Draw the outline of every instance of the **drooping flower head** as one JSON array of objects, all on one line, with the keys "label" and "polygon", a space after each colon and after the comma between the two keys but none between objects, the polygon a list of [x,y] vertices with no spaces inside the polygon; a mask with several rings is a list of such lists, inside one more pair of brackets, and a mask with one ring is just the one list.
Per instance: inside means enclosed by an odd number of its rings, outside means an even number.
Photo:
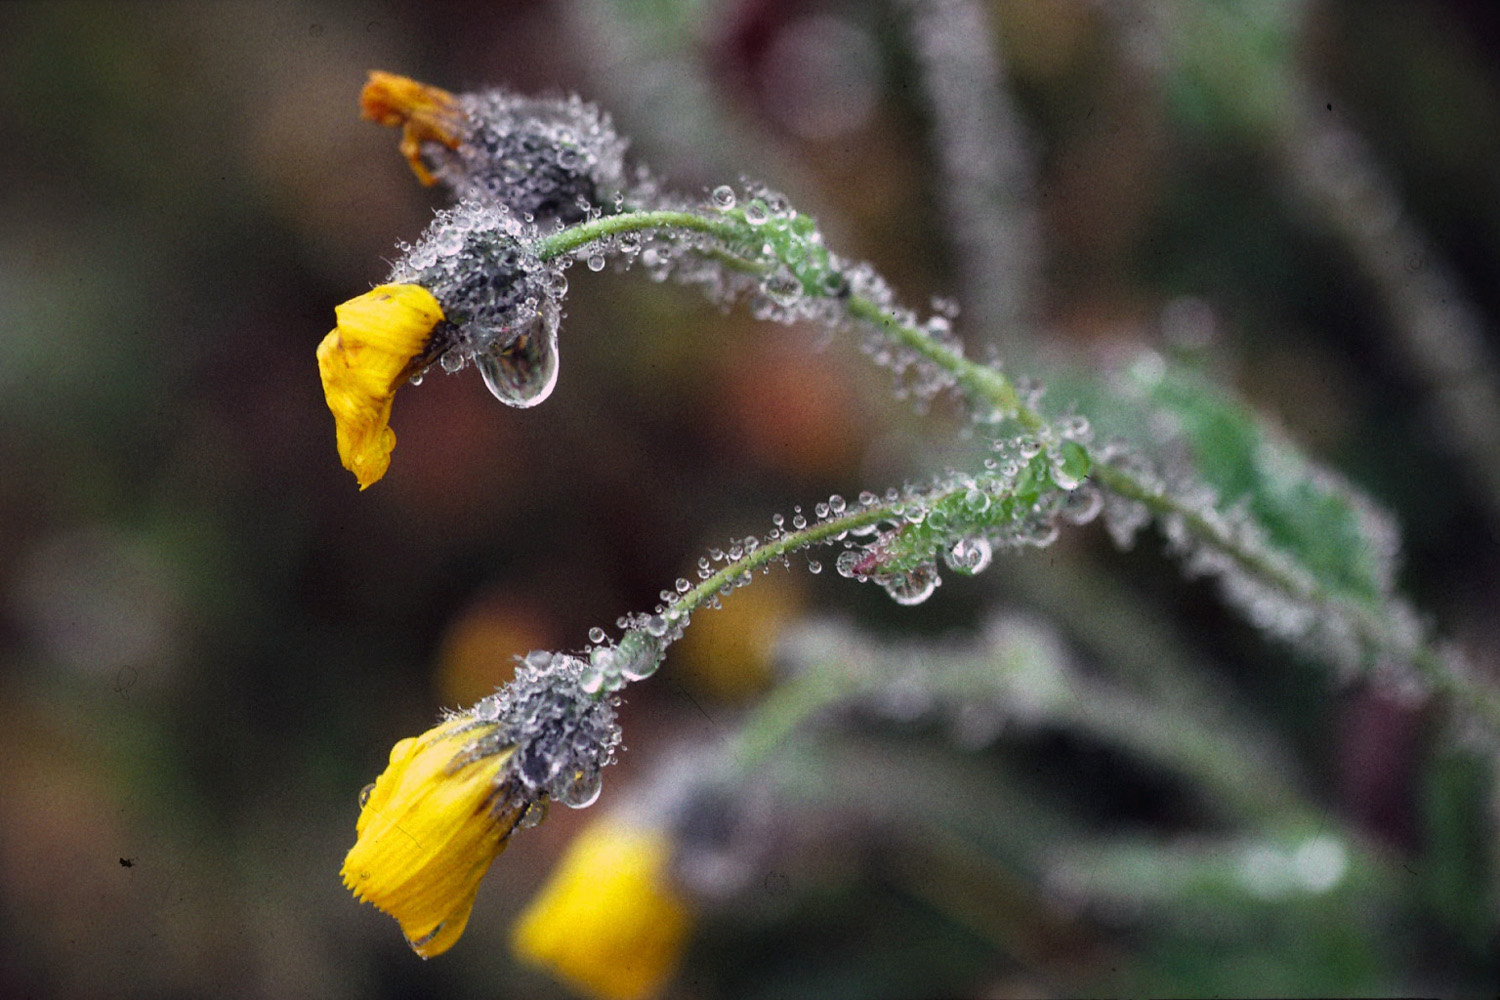
[{"label": "drooping flower head", "polygon": [[402,137],[399,148],[422,184],[430,186],[437,182],[422,160],[423,143],[436,143],[451,150],[458,146],[462,136],[471,130],[471,125],[453,95],[441,89],[401,76],[380,71],[371,71],[359,98],[363,116],[384,126],[402,128]]},{"label": "drooping flower head", "polygon": [[500,777],[514,751],[512,747],[481,756],[473,751],[496,727],[457,716],[418,737],[400,740],[392,750],[388,767],[366,793],[357,825],[357,843],[348,853],[342,871],[344,885],[358,898],[396,917],[411,947],[425,958],[447,951],[463,932],[482,876],[503,848],[519,817],[519,810]]},{"label": "drooping flower head", "polygon": [[396,919],[414,951],[426,958],[443,953],[459,939],[466,925],[480,881],[516,827],[539,822],[542,807],[551,799],[579,809],[598,799],[603,768],[612,762],[621,738],[611,698],[584,691],[585,664],[575,657],[534,651],[518,665],[516,679],[495,694],[418,737],[400,740],[392,750],[387,768],[362,797],[356,842],[347,855],[340,875],[350,892]]},{"label": "drooping flower head", "polygon": [[670,880],[671,841],[664,830],[610,816],[592,824],[577,835],[542,890],[523,913],[512,930],[512,949],[524,960],[547,969],[588,994],[607,1000],[642,1000],[658,993],[675,972],[684,952],[693,920],[690,905]]},{"label": "drooping flower head", "polygon": [[388,425],[395,392],[407,380],[420,377],[434,362],[450,373],[475,362],[492,394],[511,406],[530,407],[544,400],[557,382],[558,272],[527,251],[525,239],[532,231],[503,210],[467,202],[439,214],[415,246],[408,247],[385,283],[336,307],[337,326],[321,342],[316,354],[326,401],[334,417],[339,457],[364,489],[384,476],[397,438]]},{"label": "drooping flower head", "polygon": [[555,99],[525,97],[498,90],[458,95],[393,74],[373,70],[360,98],[364,117],[402,130],[400,150],[424,185],[442,181],[457,197],[505,207],[545,228],[555,221],[570,223],[583,219],[591,208],[604,208],[624,185],[623,154],[627,143],[615,133],[608,115],[579,98]]}]

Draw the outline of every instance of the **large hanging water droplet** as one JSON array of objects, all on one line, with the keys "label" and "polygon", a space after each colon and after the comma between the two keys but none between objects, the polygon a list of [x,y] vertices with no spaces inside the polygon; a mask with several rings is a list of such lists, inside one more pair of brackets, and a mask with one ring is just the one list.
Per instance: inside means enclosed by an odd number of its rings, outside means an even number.
[{"label": "large hanging water droplet", "polygon": [[486,350],[478,354],[475,360],[491,393],[502,402],[518,408],[532,407],[544,401],[554,389],[558,375],[557,333],[559,324],[557,309],[551,302],[544,302],[533,317],[508,339],[500,337]]},{"label": "large hanging water droplet", "polygon": [[893,574],[887,577],[883,577],[879,581],[890,597],[898,603],[909,606],[919,604],[927,600],[941,583],[941,579],[935,567],[930,564],[918,567],[908,572]]}]

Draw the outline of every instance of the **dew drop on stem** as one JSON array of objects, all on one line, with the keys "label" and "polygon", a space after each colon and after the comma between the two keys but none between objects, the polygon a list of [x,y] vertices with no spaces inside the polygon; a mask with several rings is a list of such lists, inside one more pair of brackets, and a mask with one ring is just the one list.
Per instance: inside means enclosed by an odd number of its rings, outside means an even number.
[{"label": "dew drop on stem", "polygon": [[929,564],[903,572],[877,578],[889,596],[899,604],[910,606],[920,604],[927,600],[941,583],[941,579],[935,567]]}]

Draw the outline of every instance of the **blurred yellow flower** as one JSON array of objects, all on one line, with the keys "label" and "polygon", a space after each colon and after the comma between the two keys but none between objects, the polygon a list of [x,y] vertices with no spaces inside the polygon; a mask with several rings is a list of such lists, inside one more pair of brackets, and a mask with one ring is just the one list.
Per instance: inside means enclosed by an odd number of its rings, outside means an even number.
[{"label": "blurred yellow flower", "polygon": [[320,344],[316,352],[326,401],[335,418],[337,445],[343,466],[354,474],[362,491],[385,475],[396,438],[388,424],[395,389],[420,366],[435,327],[445,319],[442,308],[430,292],[416,284],[381,285],[336,307],[337,325]]},{"label": "blurred yellow flower", "polygon": [[670,841],[662,831],[627,824],[619,819],[604,819],[591,825],[575,838],[546,885],[521,916],[512,931],[512,948],[522,959],[545,968],[587,994],[607,1000],[642,1000],[659,992],[675,973],[690,932],[691,916],[687,903],[669,883]]},{"label": "blurred yellow flower", "polygon": [[780,572],[757,579],[756,586],[743,588],[723,600],[720,606],[702,609],[694,614],[693,627],[687,630],[674,651],[679,657],[678,676],[692,689],[729,703],[745,703],[763,693],[774,681],[773,653],[784,626],[795,618],[805,602],[803,585],[797,575]]},{"label": "blurred yellow flower", "polygon": [[474,723],[472,717],[456,717],[417,737],[400,740],[391,752],[389,765],[364,796],[357,827],[357,842],[347,855],[341,873],[344,885],[361,901],[370,903],[396,919],[412,948],[425,959],[447,951],[463,933],[482,877],[503,848],[520,812],[509,804],[506,784],[497,779],[515,750],[482,756],[472,754],[476,741],[493,732],[495,725]]},{"label": "blurred yellow flower", "polygon": [[451,149],[459,145],[461,133],[466,130],[465,115],[453,95],[441,89],[401,76],[381,71],[370,71],[369,78],[359,97],[363,117],[385,126],[403,128],[399,148],[422,184],[430,186],[436,182],[421,158],[421,143],[437,142]]}]

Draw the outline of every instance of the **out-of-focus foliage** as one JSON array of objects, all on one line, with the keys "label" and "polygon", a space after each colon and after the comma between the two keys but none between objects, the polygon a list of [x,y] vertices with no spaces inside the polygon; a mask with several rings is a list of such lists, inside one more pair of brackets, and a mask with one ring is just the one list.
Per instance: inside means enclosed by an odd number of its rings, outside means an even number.
[{"label": "out-of-focus foliage", "polygon": [[[439,961],[417,962],[382,915],[351,903],[336,874],[354,835],[355,793],[381,769],[391,744],[507,679],[511,653],[581,646],[589,628],[648,605],[710,545],[765,529],[771,513],[918,478],[964,455],[952,412],[913,415],[851,345],[719,310],[635,275],[573,273],[557,392],[536,411],[505,411],[474,378],[431,377],[399,403],[400,462],[363,495],[339,466],[313,355],[338,303],[383,279],[394,241],[415,238],[435,201],[415,186],[390,134],[357,118],[365,71],[381,66],[447,87],[579,92],[603,105],[669,186],[692,194],[748,173],[814,214],[840,252],[872,261],[907,301],[977,298],[972,260],[994,233],[1042,247],[1011,301],[961,311],[955,326],[975,357],[997,344],[1010,370],[1047,378],[1049,407],[1093,403],[1061,363],[1099,373],[1148,348],[1166,359],[1151,411],[1118,413],[1171,448],[1190,443],[1226,503],[1245,503],[1330,586],[1360,597],[1386,594],[1386,569],[1343,490],[1310,488],[1293,455],[1315,455],[1393,513],[1405,543],[1396,583],[1484,673],[1498,659],[1496,506],[1479,443],[1497,428],[1464,429],[1407,335],[1434,275],[1470,300],[1479,357],[1498,353],[1500,75],[1488,58],[1500,29],[1485,3],[978,3],[985,31],[958,55],[990,52],[1002,93],[1011,170],[1032,171],[1007,225],[956,240],[930,67],[913,44],[913,4],[767,0],[564,5],[8,3],[0,11],[0,118],[8,144],[0,197],[0,941],[0,993],[33,996],[564,996],[564,987],[507,955],[509,928],[588,816],[559,814],[517,836],[482,887],[465,939]],[[684,997],[1452,992],[1483,989],[1497,977],[1492,748],[1364,682],[1348,683],[1247,627],[1145,535],[1125,554],[1095,525],[904,609],[825,570],[770,599],[771,579],[725,602],[734,635],[715,636],[710,612],[623,709],[628,747],[605,795],[650,813],[661,774],[750,746],[762,782],[682,825],[681,877],[698,902],[693,944],[670,994]],[[1324,189],[1303,169],[1321,122],[1363,139],[1325,176],[1355,184],[1375,164],[1399,225],[1370,229],[1369,203]],[[784,677],[738,728],[770,654],[746,642],[787,631],[799,608],[843,616],[831,647],[788,639]],[[970,322],[999,314],[1036,319],[1021,332]],[[831,705],[835,679],[854,676],[862,696]]]}]

